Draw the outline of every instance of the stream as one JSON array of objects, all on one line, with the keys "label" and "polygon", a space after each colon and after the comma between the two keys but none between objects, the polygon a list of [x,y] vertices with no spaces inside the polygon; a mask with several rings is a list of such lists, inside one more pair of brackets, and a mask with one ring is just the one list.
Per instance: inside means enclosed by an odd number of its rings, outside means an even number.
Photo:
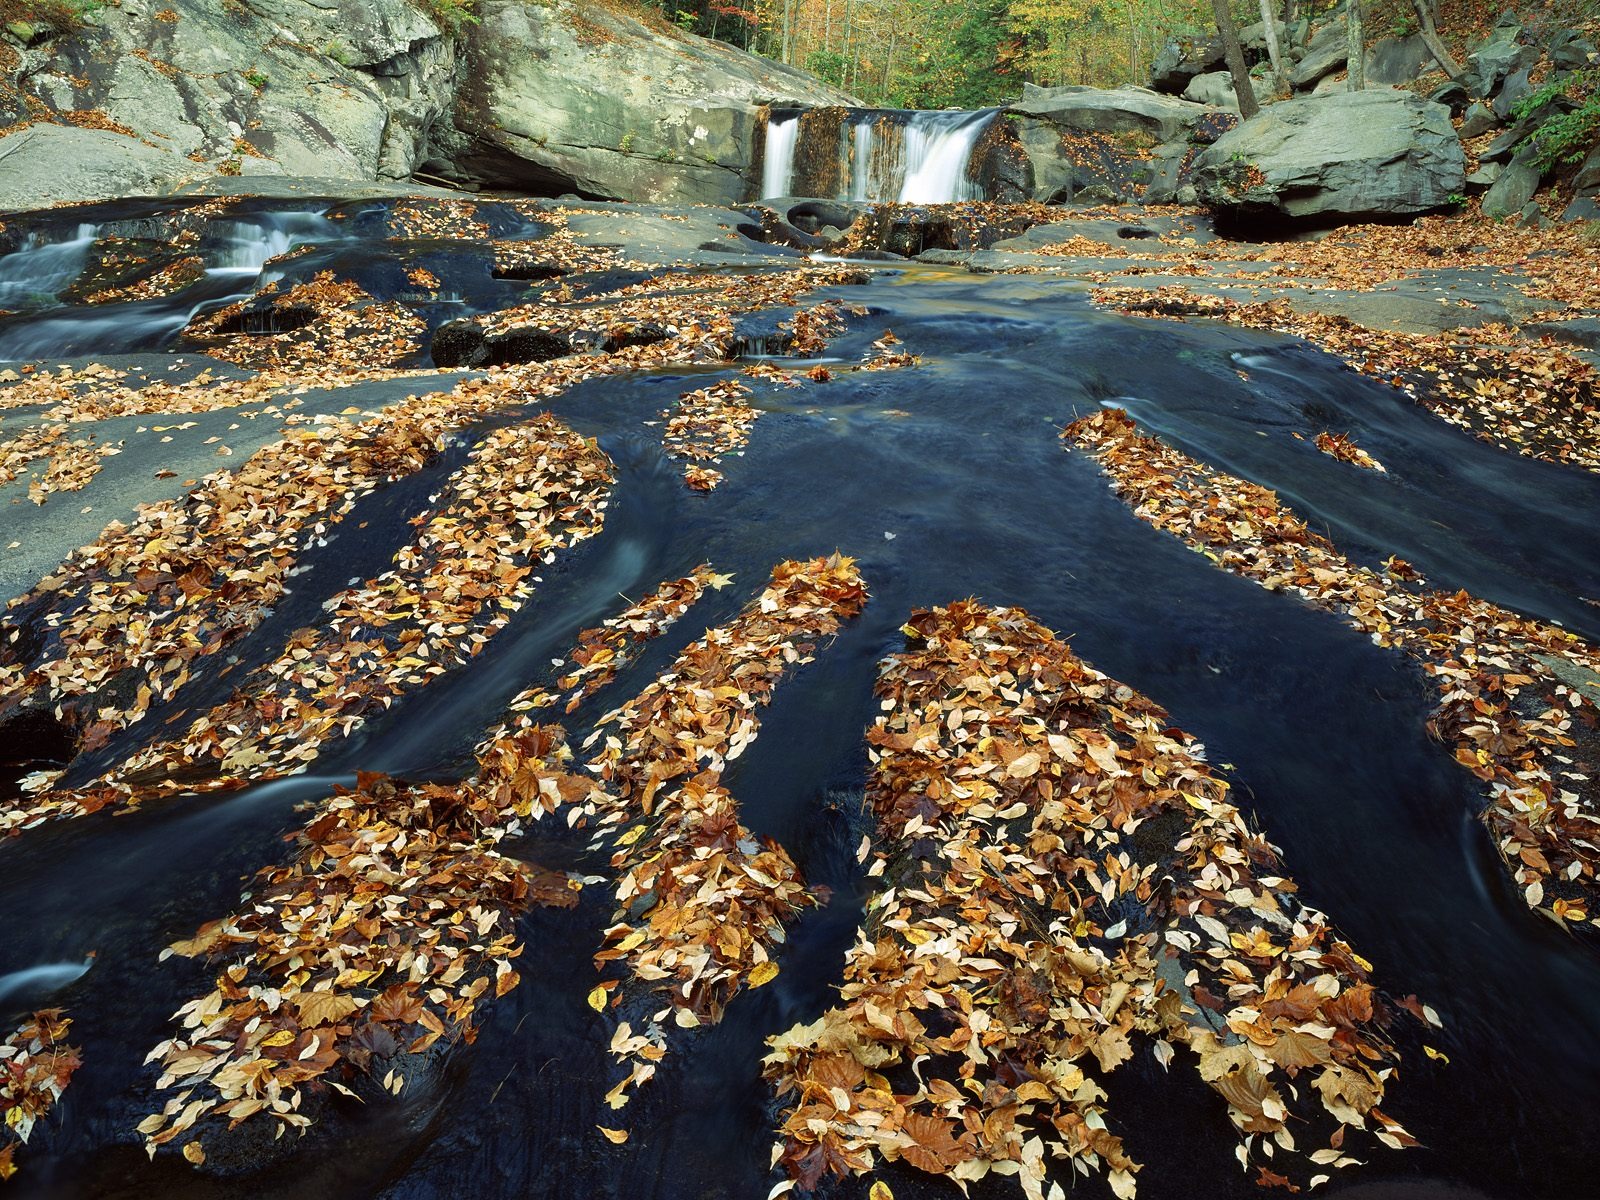
[{"label": "stream", "polygon": [[[1098,311],[1077,282],[907,265],[830,294],[871,309],[833,342],[824,361],[857,362],[887,327],[922,364],[793,389],[757,388],[761,418],[716,493],[693,494],[661,451],[658,415],[707,375],[657,371],[586,382],[547,406],[611,455],[619,477],[604,533],[557,560],[532,601],[466,670],[415,693],[321,755],[307,776],[43,827],[0,846],[0,1028],[39,1006],[67,1007],[86,1064],[19,1160],[16,1198],[309,1197],[424,1200],[550,1197],[755,1200],[768,1194],[773,1105],[758,1072],[763,1039],[825,1011],[869,888],[855,864],[876,662],[899,647],[909,610],[966,597],[1026,608],[1090,663],[1160,702],[1234,779],[1241,805],[1277,846],[1306,900],[1328,914],[1392,994],[1415,994],[1439,1011],[1446,1064],[1409,1054],[1384,1108],[1424,1144],[1402,1154],[1379,1148],[1318,1192],[1352,1200],[1574,1200],[1593,1195],[1592,1122],[1600,1100],[1600,952],[1529,910],[1511,889],[1478,820],[1479,786],[1423,728],[1436,694],[1418,669],[1321,611],[1228,574],[1131,515],[1086,456],[1064,452],[1056,434],[1073,417],[1113,403],[1189,455],[1269,487],[1354,559],[1373,564],[1398,553],[1430,578],[1600,640],[1600,477],[1496,451],[1299,341],[1218,324],[1151,321]],[[639,691],[692,639],[744,606],[777,561],[837,551],[857,557],[873,598],[837,640],[780,686],[755,743],[725,777],[752,829],[778,839],[833,900],[792,927],[776,981],[733,1002],[722,1025],[685,1034],[655,1080],[619,1115],[601,1101],[617,1070],[605,1049],[610,1029],[584,1003],[609,906],[605,887],[585,888],[579,908],[526,915],[521,986],[490,1004],[476,1043],[454,1048],[443,1071],[396,1101],[344,1106],[291,1149],[194,1169],[170,1152],[148,1162],[133,1127],[150,1108],[155,1073],[140,1060],[172,1031],[171,1012],[209,985],[207,965],[157,953],[238,904],[243,878],[278,857],[304,806],[363,769],[438,780],[461,776],[478,737],[579,631],[703,560],[734,576],[642,654],[572,729],[577,744],[600,712]],[[206,279],[174,298],[97,308],[48,303],[0,321],[0,361],[136,352],[159,362],[190,315],[253,292],[267,257],[319,233],[311,210],[204,246]],[[1145,1047],[1107,1082],[1110,1120],[1138,1161],[1141,1197],[1203,1200],[1262,1195],[1238,1165],[1224,1107],[1180,1058],[1167,1073]],[[315,551],[279,612],[230,651],[245,663],[264,661],[354,573],[382,568],[434,487],[490,425],[529,417],[531,408],[499,413],[415,481],[376,491]],[[545,865],[602,874],[605,861],[548,820],[520,848]],[[23,284],[16,253],[64,274],[76,249],[61,241],[0,257],[0,297]],[[1323,429],[1348,433],[1388,468],[1374,475],[1316,452],[1310,438]],[[952,1186],[897,1166],[881,1172],[898,1199],[958,1196]],[[235,680],[199,679],[179,700],[189,708],[224,697]],[[153,733],[155,713],[108,748],[127,750]],[[974,1197],[1019,1196],[1014,1181],[990,1177]],[[627,1124],[625,1148],[602,1142],[594,1127]],[[825,1194],[865,1197],[860,1179]],[[1094,1178],[1072,1195],[1110,1196]]]}]

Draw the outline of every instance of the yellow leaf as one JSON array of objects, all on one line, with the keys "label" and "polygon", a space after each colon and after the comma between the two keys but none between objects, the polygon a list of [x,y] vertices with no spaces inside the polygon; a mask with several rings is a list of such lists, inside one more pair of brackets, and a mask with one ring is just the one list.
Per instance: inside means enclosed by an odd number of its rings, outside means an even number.
[{"label": "yellow leaf", "polygon": [[873,1182],[869,1194],[869,1200],[894,1200],[893,1192],[887,1184],[881,1181]]},{"label": "yellow leaf", "polygon": [[749,974],[749,985],[753,988],[761,987],[776,977],[780,973],[777,964],[769,960],[756,965]]},{"label": "yellow leaf", "polygon": [[1423,1047],[1425,1054],[1431,1059],[1440,1061],[1448,1065],[1450,1060],[1447,1055],[1431,1046],[1425,1044]]},{"label": "yellow leaf", "polygon": [[598,1012],[604,1012],[607,1002],[607,990],[602,986],[597,986],[587,995],[587,1002],[591,1008]]},{"label": "yellow leaf", "polygon": [[183,1157],[192,1164],[199,1165],[203,1164],[206,1158],[205,1151],[198,1140],[186,1143],[182,1150]]},{"label": "yellow leaf", "polygon": [[611,1143],[620,1145],[626,1142],[630,1136],[628,1131],[624,1130],[607,1128],[602,1126],[597,1126],[602,1135]]},{"label": "yellow leaf", "polygon": [[295,1034],[289,1030],[278,1030],[259,1043],[263,1046],[274,1047],[290,1044],[295,1040]]}]

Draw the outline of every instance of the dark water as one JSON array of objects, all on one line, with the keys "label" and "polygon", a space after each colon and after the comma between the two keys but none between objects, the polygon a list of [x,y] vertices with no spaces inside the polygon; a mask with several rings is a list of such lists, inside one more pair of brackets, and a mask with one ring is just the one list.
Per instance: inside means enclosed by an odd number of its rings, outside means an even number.
[{"label": "dark water", "polygon": [[[1131,516],[1084,457],[1062,452],[1056,432],[1071,417],[1112,399],[1188,452],[1274,488],[1351,554],[1371,562],[1398,552],[1434,579],[1600,637],[1600,479],[1498,453],[1305,347],[1265,333],[1119,318],[1094,311],[1072,284],[912,270],[842,293],[874,307],[830,352],[849,362],[889,326],[925,364],[760,396],[765,415],[714,495],[689,494],[645,422],[705,377],[658,374],[589,383],[551,405],[616,459],[620,482],[605,532],[546,573],[546,586],[469,670],[415,695],[318,761],[317,775],[120,817],[74,821],[0,846],[0,975],[97,956],[81,979],[0,999],[1,1019],[43,1002],[69,1006],[86,1062],[10,1190],[24,1197],[758,1198],[768,1194],[771,1109],[757,1070],[763,1038],[826,1008],[865,891],[853,865],[875,667],[911,608],[969,596],[1028,608],[1093,664],[1157,699],[1224,764],[1311,903],[1329,912],[1393,994],[1416,993],[1442,1014],[1448,1067],[1410,1054],[1384,1108],[1426,1145],[1402,1154],[1371,1146],[1370,1163],[1321,1191],[1347,1197],[1592,1197],[1592,1124],[1600,1093],[1600,955],[1524,908],[1508,887],[1477,822],[1477,786],[1423,730],[1433,691],[1418,671],[1327,615],[1228,575]],[[300,805],[359,768],[445,778],[459,774],[474,739],[579,629],[706,558],[736,581],[700,604],[576,721],[576,730],[650,680],[691,637],[738,610],[779,559],[835,551],[858,556],[874,598],[834,645],[780,687],[758,740],[729,774],[748,824],[788,845],[809,878],[835,887],[835,901],[794,927],[777,981],[734,1002],[722,1027],[679,1035],[660,1075],[620,1114],[606,1108],[609,1027],[583,1004],[608,903],[596,886],[576,911],[529,915],[522,987],[490,1006],[477,1044],[456,1049],[440,1077],[399,1101],[338,1107],[297,1145],[237,1174],[200,1175],[169,1153],[148,1165],[131,1126],[149,1109],[153,1075],[138,1063],[170,1030],[168,1014],[208,984],[204,965],[155,958],[163,944],[236,907],[242,877],[275,858]],[[1259,1194],[1237,1165],[1223,1105],[1178,1058],[1169,1075],[1144,1050],[1108,1081],[1112,1126],[1142,1163],[1141,1196],[1209,1198]],[[432,486],[426,480],[377,493],[312,562],[283,611],[237,651],[260,661],[350,575],[384,563]],[[1319,455],[1308,439],[1322,428],[1349,433],[1390,469],[1379,477]],[[543,862],[597,872],[600,866],[552,825],[522,849]],[[956,1196],[953,1188],[891,1169],[896,1196]],[[208,703],[236,680],[201,682],[177,703]],[[600,1124],[633,1130],[625,1148],[600,1140]],[[974,1195],[1020,1195],[1004,1179]],[[1092,1179],[1073,1194],[1110,1195]]]}]

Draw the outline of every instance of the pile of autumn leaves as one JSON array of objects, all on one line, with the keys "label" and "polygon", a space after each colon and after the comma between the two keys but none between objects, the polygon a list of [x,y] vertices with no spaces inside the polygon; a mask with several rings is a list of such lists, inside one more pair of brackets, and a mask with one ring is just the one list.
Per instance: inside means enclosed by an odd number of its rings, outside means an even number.
[{"label": "pile of autumn leaves", "polygon": [[0,1183],[8,1180],[17,1170],[13,1160],[17,1146],[28,1142],[36,1123],[50,1112],[82,1062],[77,1049],[64,1043],[71,1023],[57,1008],[36,1013],[0,1042]]},{"label": "pile of autumn leaves", "polygon": [[1532,458],[1600,471],[1600,370],[1566,350],[1518,341],[1508,328],[1489,327],[1427,335],[1371,329],[1337,316],[1297,312],[1282,298],[1246,303],[1193,291],[1175,284],[1152,289],[1106,288],[1096,293],[1096,302],[1126,313],[1175,318],[1202,316],[1302,337],[1338,355],[1357,370],[1396,386],[1440,418],[1498,447]]},{"label": "pile of autumn leaves", "polygon": [[[1017,1176],[1025,1196],[1044,1197],[1051,1166],[1065,1162],[1079,1175],[1103,1171],[1117,1196],[1134,1194],[1136,1163],[1109,1125],[1100,1078],[1134,1055],[1134,1037],[1150,1038],[1163,1066],[1181,1054],[1223,1100],[1263,1183],[1289,1183],[1265,1165],[1300,1155],[1329,1168],[1346,1164],[1345,1130],[1368,1128],[1391,1147],[1412,1141],[1378,1106],[1396,1058],[1383,1033],[1394,1014],[1368,981],[1368,967],[1297,894],[1271,847],[1248,827],[1191,738],[1173,729],[1161,708],[1078,660],[1058,638],[1019,611],[966,602],[916,613],[906,628],[911,649],[885,662],[877,687],[884,711],[868,735],[875,763],[867,795],[875,819],[882,890],[868,902],[866,928],[848,954],[839,1007],[773,1040],[765,1071],[786,1103],[780,1160],[802,1188],[893,1159],[965,1184],[991,1173]],[[1305,1145],[1321,1129],[1325,1145]]]},{"label": "pile of autumn leaves", "polygon": [[[669,995],[682,1027],[718,1019],[721,1005],[746,983],[757,987],[777,972],[767,953],[801,899],[787,855],[736,825],[737,806],[715,779],[754,734],[752,710],[766,702],[777,679],[858,609],[865,595],[852,562],[835,558],[779,564],[767,588],[743,614],[685,649],[672,670],[600,724],[601,747],[579,774],[560,726],[535,724],[535,714],[563,702],[569,712],[610,681],[642,644],[669,629],[707,590],[729,581],[703,566],[580,636],[553,687],[528,689],[510,703],[508,718],[478,746],[476,772],[457,785],[412,785],[371,774],[323,803],[298,835],[290,863],[264,871],[244,908],[171,948],[179,954],[231,957],[211,991],[179,1009],[180,1034],[151,1051],[163,1071],[157,1086],[177,1093],[139,1127],[152,1151],[214,1116],[233,1125],[264,1112],[286,1128],[307,1126],[304,1085],[315,1080],[341,1091],[369,1076],[397,1094],[406,1080],[405,1056],[425,1053],[442,1037],[471,1040],[480,1003],[517,985],[515,913],[533,903],[570,907],[581,883],[504,856],[496,846],[549,812],[588,823],[617,847],[618,905],[633,906],[645,875],[655,900],[650,921],[638,931],[613,926],[598,961],[621,960],[631,978]],[[653,1061],[643,1055],[613,1095],[653,1074]],[[202,1162],[205,1150],[192,1138],[184,1154]],[[598,1007],[621,979],[600,985]]]},{"label": "pile of autumn leaves", "polygon": [[1488,788],[1484,819],[1527,904],[1563,922],[1600,921],[1595,909],[1600,846],[1600,796],[1592,779],[1570,753],[1582,731],[1596,726],[1597,704],[1563,676],[1600,678],[1600,651],[1561,628],[1524,617],[1464,593],[1431,590],[1410,565],[1392,558],[1380,572],[1355,564],[1279,502],[1271,491],[1215,470],[1142,433],[1125,413],[1107,408],[1069,425],[1063,440],[1097,459],[1118,494],[1140,519],[1175,535],[1225,569],[1338,614],[1374,641],[1406,652],[1435,680],[1441,697],[1430,728]]}]

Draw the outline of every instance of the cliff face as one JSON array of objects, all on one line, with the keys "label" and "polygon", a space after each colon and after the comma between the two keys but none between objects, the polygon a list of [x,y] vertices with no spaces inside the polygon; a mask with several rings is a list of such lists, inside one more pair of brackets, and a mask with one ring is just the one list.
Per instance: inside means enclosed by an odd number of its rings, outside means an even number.
[{"label": "cliff face", "polygon": [[714,42],[654,28],[595,4],[529,4],[514,0],[491,0],[478,6],[481,20],[465,37],[466,63],[456,113],[456,136],[436,170],[476,182],[544,192],[574,191],[588,196],[662,201],[736,202],[745,193],[759,106],[773,101],[820,105],[850,103],[850,98],[803,73]]},{"label": "cliff face", "polygon": [[848,99],[803,74],[689,35],[657,30],[593,4],[488,0],[478,6],[480,22],[452,35],[409,0],[127,0],[87,15],[80,29],[53,27],[48,20],[12,22],[0,34],[0,208],[163,191],[220,175],[294,175],[356,180],[400,180],[421,168],[472,185],[642,201],[727,201],[739,198],[752,154],[757,107],[761,102],[838,103]]}]

